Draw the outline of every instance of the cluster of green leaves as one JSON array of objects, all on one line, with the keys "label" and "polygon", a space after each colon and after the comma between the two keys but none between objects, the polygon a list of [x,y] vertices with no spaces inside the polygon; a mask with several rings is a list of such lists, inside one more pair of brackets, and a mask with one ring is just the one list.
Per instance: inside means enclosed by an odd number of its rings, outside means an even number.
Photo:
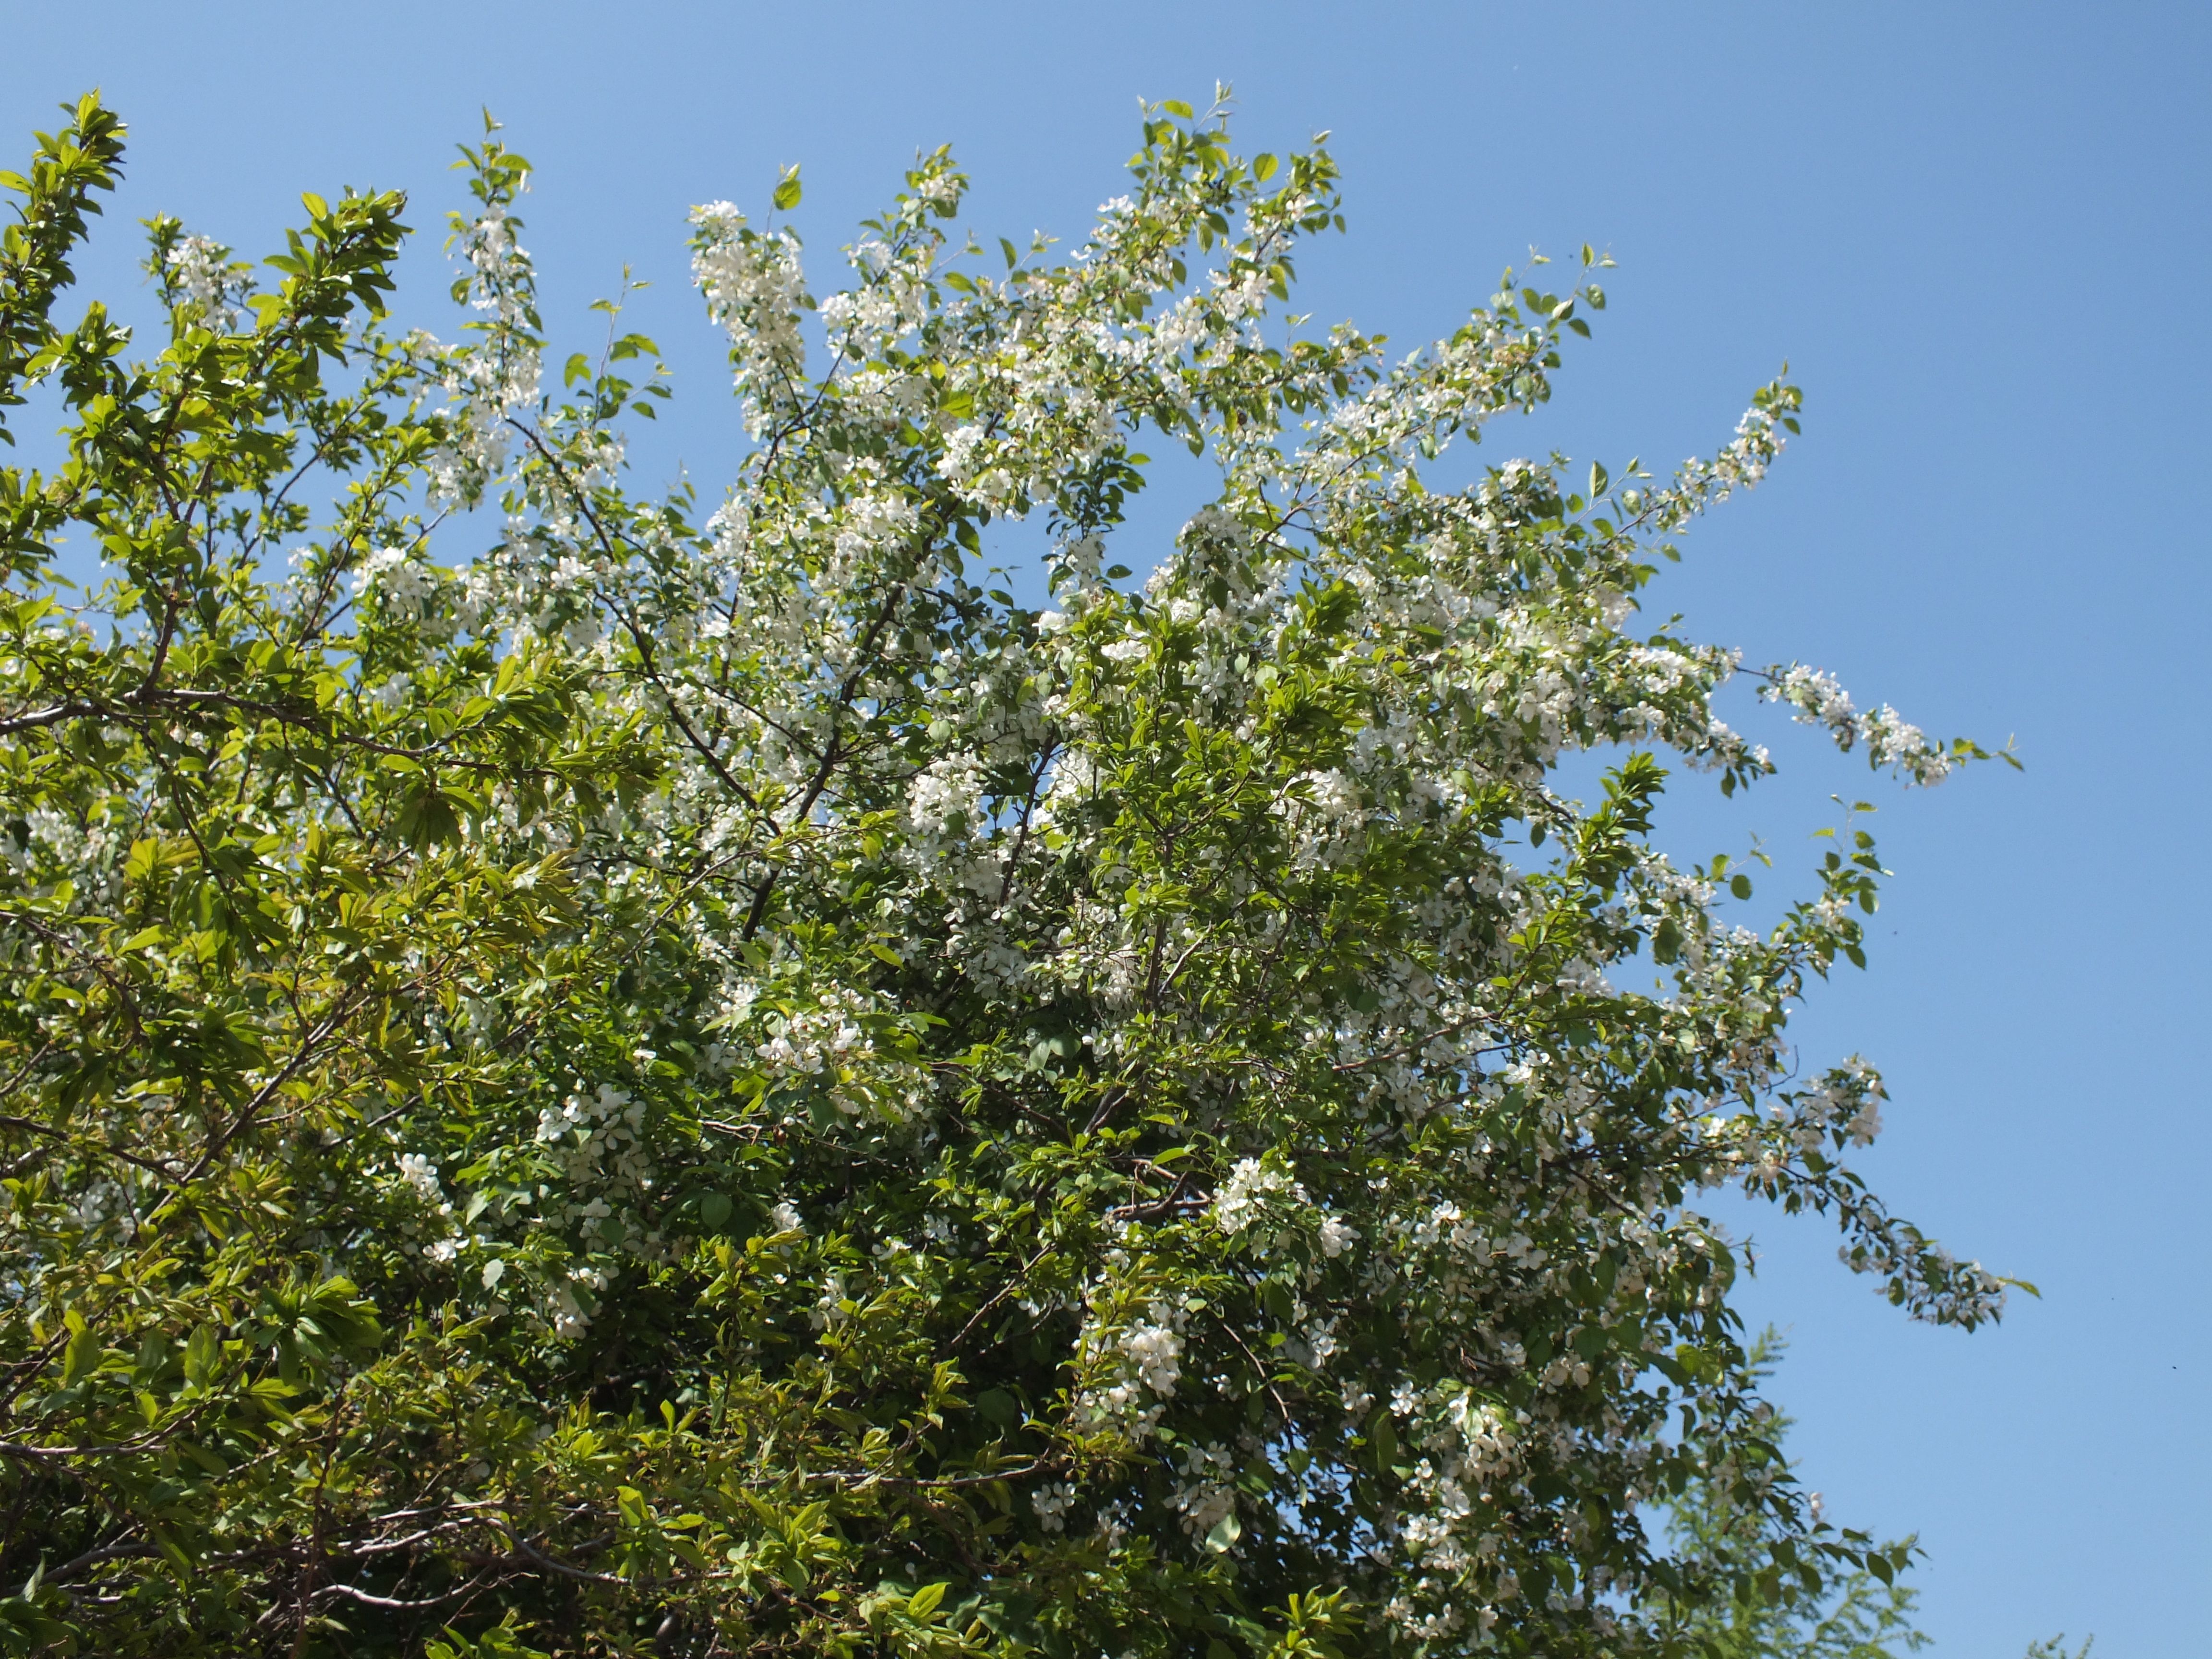
[{"label": "cluster of green leaves", "polygon": [[[9,880],[0,902],[8,989],[7,1238],[10,1593],[0,1613],[15,1640],[125,1653],[246,1643],[261,1607],[209,1581],[210,1556],[245,1565],[325,1504],[339,1442],[301,1461],[315,1436],[352,1440],[361,1470],[404,1464],[423,1427],[477,1416],[465,1328],[388,1303],[385,1323],[341,1233],[302,1238],[298,1144],[335,1135],[339,1103],[405,1098],[421,1079],[404,1009],[452,1005],[465,986],[502,978],[573,913],[556,860],[500,868],[455,844],[459,813],[481,805],[483,779],[580,801],[641,781],[635,754],[578,730],[572,674],[517,654],[453,664],[437,707],[401,732],[359,717],[361,650],[331,646],[349,552],[390,532],[439,428],[417,412],[421,365],[374,330],[404,227],[397,195],[313,198],[246,329],[217,332],[179,300],[173,339],[151,364],[125,362],[126,337],[96,304],[71,331],[51,324],[69,250],[119,166],[121,124],[90,97],[12,186],[23,198],[6,245],[7,398],[43,376],[58,380],[71,416],[67,459],[52,475],[5,471],[12,588],[0,624],[6,682],[7,834],[21,869],[34,817],[115,827],[77,876]],[[300,590],[279,596],[266,571],[310,520],[297,487],[319,473],[345,490]],[[116,576],[75,607],[46,574],[64,526],[88,537]],[[170,1566],[81,1607],[63,1584],[140,1559]],[[155,224],[156,274],[167,276],[178,228]],[[374,1233],[382,1218],[364,1206],[344,1225]]]},{"label": "cluster of green leaves", "polygon": [[[1674,1609],[1674,1626],[1712,1659],[1896,1659],[1927,1646],[1930,1639],[1913,1621],[1917,1591],[1903,1581],[1905,1572],[1920,1552],[1911,1539],[1869,1553],[1865,1565],[1840,1577],[1800,1572],[1794,1540],[1780,1533],[1747,1492],[1719,1481],[1689,1486],[1668,1507],[1671,1522],[1698,1573],[1722,1587],[1724,1593]],[[1751,1363],[1763,1375],[1778,1358],[1783,1346],[1771,1331],[1751,1346]],[[1770,1443],[1779,1457],[1790,1421],[1778,1413],[1769,1420]]]}]

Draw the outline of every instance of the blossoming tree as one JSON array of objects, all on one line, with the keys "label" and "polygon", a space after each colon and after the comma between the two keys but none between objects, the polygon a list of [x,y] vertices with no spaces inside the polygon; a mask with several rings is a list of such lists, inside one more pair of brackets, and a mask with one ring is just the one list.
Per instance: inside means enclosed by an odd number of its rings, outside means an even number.
[{"label": "blossoming tree", "polygon": [[[492,133],[469,151],[459,344],[386,325],[401,198],[323,198],[258,270],[167,218],[149,224],[166,338],[143,356],[99,305],[59,320],[70,256],[120,166],[122,126],[90,97],[39,144],[0,252],[0,395],[65,411],[63,459],[0,471],[0,1077],[1,1626],[10,1650],[96,1654],[1249,1655],[1661,1652],[1669,1610],[1711,1595],[1807,1594],[1894,1559],[1802,1504],[1774,1447],[1728,1297],[1737,1261],[1696,1195],[1729,1182],[1841,1222],[1846,1259],[1916,1316],[1972,1327],[1999,1312],[2004,1285],[1890,1216],[1846,1162],[1877,1130],[1880,1079],[1859,1060],[1795,1070],[1787,1014],[1860,937],[1881,872],[1865,834],[1839,841],[1771,933],[1729,923],[1742,872],[1676,867],[1647,844],[1668,765],[1745,786],[1773,767],[1711,712],[1735,654],[1631,623],[1669,532],[1763,474],[1796,426],[1796,390],[1765,386],[1720,453],[1662,480],[1513,459],[1447,489],[1435,458],[1548,396],[1563,343],[1604,305],[1592,256],[1565,294],[1514,276],[1433,348],[1389,365],[1375,338],[1282,316],[1298,245],[1337,219],[1327,151],[1239,158],[1222,123],[1170,102],[1150,112],[1129,187],[1075,254],[947,246],[965,182],[946,152],[924,157],[817,300],[793,233],[718,203],[693,213],[694,265],[753,438],[726,493],[644,499],[626,486],[621,422],[666,394],[653,345],[618,322],[552,386],[517,204],[529,168]],[[1760,691],[1914,784],[1982,753],[1856,708],[1826,676],[1778,665]],[[1765,1512],[1768,1546],[1726,1583],[1674,1553],[1648,1506],[1700,1481]],[[1185,443],[1219,485],[1169,547],[1116,541],[1144,443]],[[981,530],[1036,525],[1053,608],[1027,609],[981,568]],[[1616,757],[1594,806],[1551,787],[1563,756]],[[106,562],[88,592],[56,574],[64,536]]]}]

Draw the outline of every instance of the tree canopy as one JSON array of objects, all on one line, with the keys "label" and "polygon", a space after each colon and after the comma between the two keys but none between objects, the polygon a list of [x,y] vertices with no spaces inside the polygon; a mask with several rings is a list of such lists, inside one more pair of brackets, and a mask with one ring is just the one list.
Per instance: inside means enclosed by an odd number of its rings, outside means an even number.
[{"label": "tree canopy", "polygon": [[[1879,1129],[1880,1075],[1856,1056],[1799,1064],[1790,1012],[1862,939],[1884,872],[1862,816],[1842,824],[1777,926],[1738,925],[1746,868],[1674,864],[1650,840],[1671,769],[1747,787],[1775,763],[1713,713],[1739,656],[1643,619],[1638,597],[1683,525],[1763,476],[1799,422],[1796,387],[1765,386],[1717,453],[1666,476],[1520,459],[1449,474],[1445,448],[1549,398],[1564,349],[1603,308],[1602,258],[1511,273],[1443,340],[1399,362],[1350,325],[1319,331],[1285,311],[1302,244],[1342,222],[1328,150],[1240,156],[1217,115],[1164,103],[1083,246],[948,242],[967,183],[947,151],[921,156],[820,298],[804,275],[793,170],[758,222],[725,202],[693,210],[692,263],[751,435],[726,490],[638,494],[624,470],[624,423],[670,407],[659,351],[607,301],[600,343],[554,363],[517,211],[531,169],[487,124],[453,228],[467,325],[444,340],[387,319],[406,204],[395,193],[320,198],[259,266],[166,217],[147,224],[164,337],[142,349],[100,304],[59,319],[74,253],[123,164],[123,126],[92,96],[37,145],[0,252],[0,398],[63,413],[58,461],[0,471],[0,1629],[10,1650],[82,1654],[1188,1656],[1215,1658],[1695,1652],[1680,1609],[1752,1594],[1782,1603],[1901,1565],[1900,1551],[1822,1520],[1790,1478],[1730,1296],[1740,1261],[1698,1195],[1732,1184],[1841,1224],[1844,1259],[1914,1316],[1972,1328],[2000,1312],[2005,1284],[1892,1215],[1848,1161]],[[1911,784],[1974,759],[1799,664],[1752,670],[1761,696]],[[1139,446],[1187,446],[1215,481],[1170,546],[1116,532],[1152,465]],[[1724,1492],[1757,1547],[1716,1557],[1669,1535],[1663,1505],[1692,1487]],[[986,568],[982,532],[1032,533],[1046,601]],[[1592,750],[1613,762],[1594,805],[1568,797],[1557,769]],[[64,541],[103,562],[92,587],[62,580]]]},{"label": "tree canopy", "polygon": [[[1886,1551],[1893,1571],[1880,1577],[1863,1569],[1830,1574],[1823,1584],[1789,1596],[1771,1593],[1759,1580],[1787,1530],[1756,1494],[1746,1502],[1729,1482],[1709,1480],[1692,1481],[1666,1504],[1672,1537],[1692,1577],[1727,1588],[1726,1595],[1684,1597],[1669,1613],[1668,1633],[1690,1639],[1708,1659],[1900,1659],[1930,1644],[1913,1619],[1918,1594],[1895,1571],[1919,1552],[1912,1538],[1890,1543]],[[1749,1346],[1749,1371],[1762,1382],[1782,1352],[1784,1343],[1771,1329]],[[1778,1455],[1791,1420],[1778,1412],[1768,1418],[1765,1442]],[[1823,1508],[1817,1492],[1806,1503],[1816,1519]]]}]

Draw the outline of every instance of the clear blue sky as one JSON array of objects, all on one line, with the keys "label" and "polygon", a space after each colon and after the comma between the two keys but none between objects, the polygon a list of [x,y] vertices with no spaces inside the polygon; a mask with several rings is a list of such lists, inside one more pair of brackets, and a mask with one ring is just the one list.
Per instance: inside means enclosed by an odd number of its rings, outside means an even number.
[{"label": "clear blue sky", "polygon": [[131,174],[88,278],[127,287],[137,218],[162,210],[247,252],[267,251],[305,188],[403,185],[424,231],[407,313],[434,324],[447,161],[489,103],[541,170],[527,216],[556,329],[589,343],[582,307],[631,264],[654,283],[640,312],[684,371],[671,431],[640,450],[650,483],[683,461],[711,489],[737,441],[713,341],[682,282],[684,208],[716,197],[762,204],[781,162],[805,164],[801,227],[821,268],[918,147],[951,141],[978,180],[969,217],[980,233],[1080,234],[1134,143],[1137,96],[1203,98],[1231,80],[1254,149],[1334,130],[1352,230],[1309,258],[1300,307],[1419,342],[1442,331],[1529,246],[1610,248],[1613,304],[1535,422],[1496,433],[1497,451],[1675,459],[1723,440],[1748,392],[1787,359],[1808,394],[1805,434],[1766,485],[1693,535],[1652,604],[1759,660],[1805,659],[1941,733],[2019,739],[2026,775],[1985,769],[1911,799],[1822,754],[1809,732],[1763,724],[1785,773],[1729,804],[1684,779],[1666,840],[1698,856],[1760,836],[1782,867],[1803,867],[1832,789],[1874,799],[1893,884],[1870,974],[1830,989],[1802,1024],[1810,1061],[1861,1048],[1887,1071],[1894,1100],[1870,1169],[1897,1206],[1961,1249],[2045,1291],[1974,1337],[1911,1327],[1837,1266],[1825,1227],[1722,1206],[1763,1250],[1747,1310],[1792,1334],[1777,1395],[1801,1419],[1793,1449],[1839,1519],[1924,1539],[1925,1619],[1942,1655],[2017,1656],[2032,1635],[2096,1630],[2102,1659],[2212,1654],[2212,1453],[2206,1134],[2205,784],[2207,307],[2212,9],[2193,5],[1011,5],[142,4],[7,7],[0,138],[15,153],[62,98],[98,83],[132,125]]}]

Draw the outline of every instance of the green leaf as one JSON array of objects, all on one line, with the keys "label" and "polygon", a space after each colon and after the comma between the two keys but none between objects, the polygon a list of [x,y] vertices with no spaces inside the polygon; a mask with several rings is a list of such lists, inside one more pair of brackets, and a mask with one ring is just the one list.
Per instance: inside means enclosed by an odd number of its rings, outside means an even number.
[{"label": "green leaf", "polygon": [[183,1358],[183,1369],[186,1382],[196,1389],[205,1389],[213,1379],[221,1353],[221,1339],[213,1324],[203,1322],[195,1328],[187,1341]]},{"label": "green leaf", "polygon": [[920,1589],[908,1598],[905,1610],[909,1616],[919,1620],[929,1620],[937,1611],[949,1587],[947,1583],[940,1582]]},{"label": "green leaf", "polygon": [[1378,1474],[1387,1470],[1395,1464],[1398,1453],[1398,1442],[1394,1422],[1387,1407],[1377,1410],[1371,1419],[1368,1432],[1371,1443],[1374,1467]]},{"label": "green leaf", "polygon": [[62,1386],[66,1388],[73,1385],[97,1366],[102,1352],[96,1333],[73,1310],[68,1316],[71,1334],[64,1347]]}]

